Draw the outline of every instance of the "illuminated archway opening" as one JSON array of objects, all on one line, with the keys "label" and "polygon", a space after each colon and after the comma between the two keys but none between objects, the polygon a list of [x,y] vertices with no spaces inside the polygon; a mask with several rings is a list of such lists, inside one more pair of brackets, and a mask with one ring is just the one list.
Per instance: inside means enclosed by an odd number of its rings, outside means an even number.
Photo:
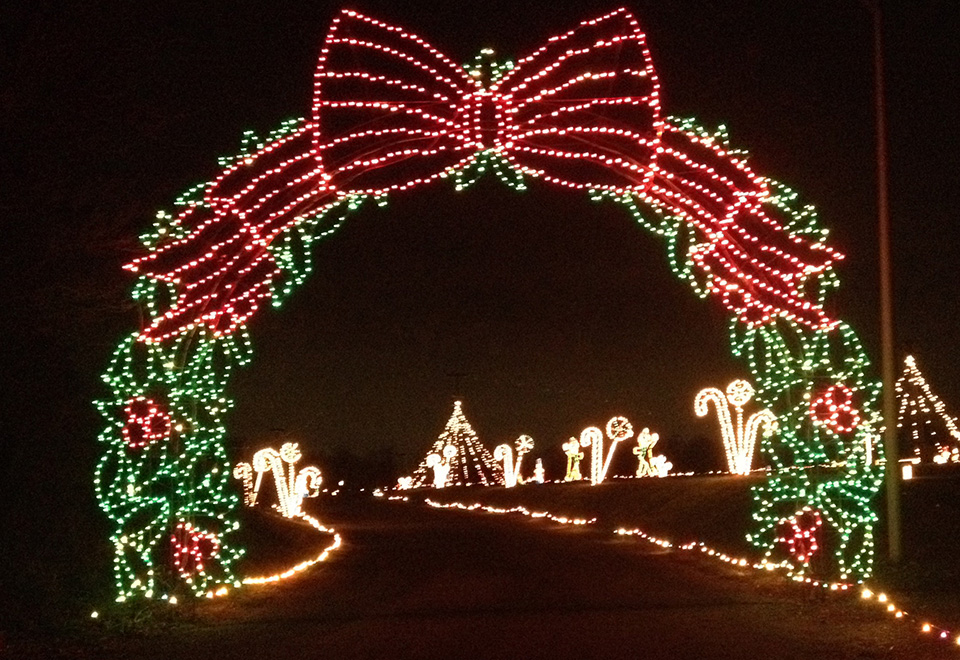
[{"label": "illuminated archway opening", "polygon": [[[663,240],[670,268],[702,298],[715,298],[729,313],[731,352],[747,364],[759,400],[779,418],[778,434],[764,440],[762,450],[775,469],[754,492],[756,525],[748,539],[770,557],[781,555],[802,573],[812,552],[783,531],[802,528],[799,516],[820,520],[836,540],[832,549],[840,579],[861,579],[871,572],[876,515],[870,506],[882,473],[871,461],[876,440],[878,383],[867,375],[868,362],[854,330],[825,311],[825,297],[838,283],[832,265],[843,256],[829,246],[813,207],[801,205],[788,187],[754,173],[724,133],[661,114],[659,84],[642,31],[630,12],[621,9],[581,24],[515,62],[497,62],[489,49],[463,67],[411,32],[347,10],[329,28],[316,74],[312,118],[288,121],[261,141],[249,134],[240,155],[221,161],[221,175],[179,197],[175,214],[159,213],[154,227],[141,237],[146,253],[126,267],[139,276],[133,294],[149,321],[121,342],[104,377],[111,393],[97,404],[108,423],[100,438],[105,450],[94,477],[100,505],[114,524],[115,573],[119,598],[167,596],[170,575],[199,596],[239,582],[233,570],[242,551],[231,542],[237,505],[225,448],[224,412],[232,405],[226,390],[232,373],[252,359],[247,324],[267,300],[277,307],[309,276],[312,244],[334,232],[349,215],[366,202],[384,203],[389,195],[444,180],[460,191],[489,173],[519,191],[532,179],[578,191],[597,201],[620,206],[645,229]],[[805,467],[832,463],[831,471],[810,472]]]}]

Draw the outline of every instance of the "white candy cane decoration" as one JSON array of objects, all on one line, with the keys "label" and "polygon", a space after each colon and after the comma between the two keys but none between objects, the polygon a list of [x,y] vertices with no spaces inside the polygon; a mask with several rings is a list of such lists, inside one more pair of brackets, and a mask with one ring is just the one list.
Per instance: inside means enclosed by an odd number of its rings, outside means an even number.
[{"label": "white candy cane decoration", "polygon": [[[768,410],[762,410],[750,416],[744,425],[743,407],[753,396],[754,390],[751,384],[744,380],[735,380],[729,384],[725,393],[717,388],[706,388],[698,393],[695,400],[695,413],[702,418],[709,413],[709,401],[714,403],[720,425],[729,471],[734,474],[745,475],[750,473],[756,441],[762,425],[765,434],[770,434],[776,431],[777,425],[776,417]],[[735,426],[730,414],[731,404],[735,411],[736,421]]]},{"label": "white candy cane decoration", "polygon": [[432,453],[427,456],[425,460],[426,467],[434,469],[434,488],[444,488],[447,482],[447,478],[451,467],[451,458],[456,455],[457,451],[453,445],[446,445],[443,450],[444,460],[437,453]]},{"label": "white candy cane decoration", "polygon": [[241,480],[243,485],[244,504],[249,507],[253,507],[256,503],[257,493],[253,488],[253,479],[252,475],[253,471],[252,467],[249,463],[241,462],[234,467],[233,474],[234,478]]},{"label": "white candy cane decoration", "polygon": [[510,444],[501,444],[496,447],[494,451],[494,459],[503,463],[504,481],[504,487],[510,488],[516,485],[517,479],[513,464],[513,452]]},{"label": "white candy cane decoration", "polygon": [[581,432],[580,439],[580,445],[591,447],[591,484],[596,485],[602,481],[603,449],[603,434],[602,430],[596,427],[588,427]]},{"label": "white candy cane decoration", "polygon": [[[257,479],[253,491],[252,501],[255,503],[265,471],[273,473],[278,498],[278,507],[283,517],[296,517],[300,515],[303,497],[315,497],[319,492],[319,487],[322,481],[320,470],[315,467],[307,467],[297,473],[295,464],[303,457],[296,443],[284,443],[278,451],[271,448],[262,449],[254,454],[252,467],[257,473]],[[244,463],[235,468],[235,476]]]},{"label": "white candy cane decoration", "polygon": [[495,448],[494,459],[503,462],[504,475],[505,481],[505,487],[509,488],[523,482],[520,472],[520,468],[523,456],[533,448],[534,444],[533,440],[530,436],[522,435],[516,440],[516,462],[514,465],[513,451],[509,444],[501,444]]},{"label": "white candy cane decoration", "polygon": [[589,427],[581,433],[580,444],[584,446],[591,446],[591,484],[596,485],[603,482],[608,471],[615,450],[618,443],[633,436],[634,432],[631,423],[624,417],[618,416],[610,419],[606,426],[607,436],[612,440],[608,451],[604,455],[604,436],[603,431],[596,427]]}]

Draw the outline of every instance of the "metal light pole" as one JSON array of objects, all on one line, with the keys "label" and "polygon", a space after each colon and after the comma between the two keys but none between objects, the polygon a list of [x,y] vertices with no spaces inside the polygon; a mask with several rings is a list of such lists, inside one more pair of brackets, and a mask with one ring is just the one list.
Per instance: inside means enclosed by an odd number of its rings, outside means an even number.
[{"label": "metal light pole", "polygon": [[888,174],[883,57],[883,18],[880,0],[864,3],[871,12],[873,20],[874,46],[877,177],[877,193],[879,240],[881,355],[882,387],[882,411],[884,426],[885,479],[887,499],[888,557],[893,565],[901,560],[901,516],[899,460],[895,392],[895,354],[893,324],[892,268],[891,259],[889,207],[888,202]]}]

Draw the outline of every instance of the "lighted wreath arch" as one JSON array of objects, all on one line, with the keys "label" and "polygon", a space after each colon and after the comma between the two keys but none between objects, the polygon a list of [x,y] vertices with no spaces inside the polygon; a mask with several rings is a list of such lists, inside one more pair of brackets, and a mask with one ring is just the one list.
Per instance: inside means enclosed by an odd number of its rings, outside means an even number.
[{"label": "lighted wreath arch", "polygon": [[[781,554],[801,572],[809,557],[782,543],[781,533],[801,509],[817,512],[832,533],[839,577],[861,579],[872,569],[874,513],[870,505],[882,477],[869,458],[876,440],[878,383],[866,374],[868,363],[854,330],[824,311],[825,295],[838,284],[832,265],[843,256],[829,246],[814,210],[783,185],[753,173],[722,131],[710,132],[693,122],[661,115],[658,80],[639,25],[626,9],[618,9],[555,37],[517,63],[494,61],[491,50],[462,67],[413,33],[351,11],[342,11],[329,28],[316,72],[312,118],[289,121],[262,140],[248,133],[239,156],[221,161],[221,175],[179,197],[176,214],[161,213],[142,241],[147,253],[125,267],[139,276],[132,296],[146,310],[147,324],[121,342],[104,377],[111,395],[96,403],[107,422],[95,483],[100,505],[113,522],[118,597],[165,597],[179,579],[198,595],[237,581],[233,567],[241,552],[229,538],[238,527],[222,418],[232,403],[225,392],[233,370],[252,359],[246,324],[266,300],[278,307],[309,273],[312,243],[334,231],[363,202],[446,178],[462,190],[489,169],[515,189],[534,178],[621,205],[642,226],[664,240],[671,268],[702,297],[716,297],[729,312],[732,353],[746,361],[761,401],[778,416],[780,432],[762,445],[775,470],[754,492],[756,526],[748,538],[770,556]],[[834,471],[817,477],[802,467],[833,462]]]}]

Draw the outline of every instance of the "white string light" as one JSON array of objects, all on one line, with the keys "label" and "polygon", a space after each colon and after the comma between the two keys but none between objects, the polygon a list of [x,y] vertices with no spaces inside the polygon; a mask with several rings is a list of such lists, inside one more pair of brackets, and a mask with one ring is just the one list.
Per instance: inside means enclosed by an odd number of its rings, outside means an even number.
[{"label": "white string light", "polygon": [[[695,399],[695,411],[698,416],[706,416],[709,411],[708,403],[713,401],[720,424],[724,448],[730,472],[734,474],[745,475],[751,472],[755,444],[761,429],[768,435],[776,432],[777,424],[775,416],[769,410],[762,410],[751,415],[744,425],[743,406],[752,399],[754,392],[752,385],[746,380],[735,380],[729,384],[725,393],[714,387],[705,388],[698,393]],[[735,423],[731,418],[729,407],[735,408]]]},{"label": "white string light", "polygon": [[[793,581],[840,594],[853,593],[856,584],[847,582],[820,580],[795,571],[793,565],[788,562],[775,563],[767,560],[753,561],[717,550],[705,543],[698,541],[677,544],[665,538],[649,534],[637,528],[618,527],[613,533],[618,536],[634,536],[661,548],[687,552],[698,552],[703,556],[740,568],[750,568],[767,572],[782,571]],[[434,508],[460,510],[469,512],[480,511],[492,514],[518,514],[534,518],[547,519],[561,524],[576,525],[592,525],[597,523],[597,518],[576,518],[559,515],[544,511],[532,511],[521,505],[513,507],[497,507],[476,503],[469,505],[458,502],[441,503],[426,498],[423,503]],[[950,630],[916,618],[893,603],[884,592],[876,592],[865,584],[861,584],[860,598],[865,601],[875,602],[897,621],[913,621],[921,634],[934,636],[939,640],[960,646],[960,635],[955,636]],[[809,542],[809,535],[804,535],[805,530],[798,528],[800,536]],[[808,551],[811,546],[806,544]],[[807,512],[814,512],[808,508]]]},{"label": "white string light", "polygon": [[[312,465],[297,471],[294,465],[303,457],[296,443],[284,443],[279,451],[271,448],[264,448],[254,454],[252,463],[239,463],[234,467],[233,476],[242,481],[244,489],[244,501],[247,506],[255,506],[258,497],[263,475],[268,472],[273,475],[278,499],[277,508],[285,518],[300,517],[302,501],[305,497],[316,497],[319,493],[322,480],[320,470]],[[252,472],[257,472],[256,482],[252,484]]]},{"label": "white string light", "polygon": [[[453,411],[442,432],[412,476],[412,487],[423,487],[431,483],[435,486],[441,482],[445,485],[502,485],[504,481],[503,470],[485,446],[478,440],[477,435],[462,411],[462,401],[455,401]],[[438,480],[436,469],[438,465],[441,470],[447,470],[443,480]],[[445,453],[448,446],[454,447],[453,454],[448,457]]]},{"label": "white string light", "polygon": [[504,485],[508,488],[516,486],[519,483],[523,483],[520,471],[521,464],[523,456],[533,448],[534,444],[533,439],[526,435],[521,435],[516,442],[516,461],[514,464],[513,448],[507,444],[502,444],[496,447],[494,453],[494,458],[503,463]]},{"label": "white string light", "polygon": [[[932,390],[919,369],[913,356],[907,356],[904,361],[904,370],[896,384],[896,392],[899,403],[898,418],[898,428],[908,427],[910,440],[913,444],[913,452],[917,458],[928,458],[927,451],[921,451],[921,445],[932,445],[930,458],[934,463],[960,462],[960,430],[957,425],[956,419],[947,412],[945,404]],[[940,419],[946,431],[946,436],[938,433],[932,422],[935,417]]]}]

